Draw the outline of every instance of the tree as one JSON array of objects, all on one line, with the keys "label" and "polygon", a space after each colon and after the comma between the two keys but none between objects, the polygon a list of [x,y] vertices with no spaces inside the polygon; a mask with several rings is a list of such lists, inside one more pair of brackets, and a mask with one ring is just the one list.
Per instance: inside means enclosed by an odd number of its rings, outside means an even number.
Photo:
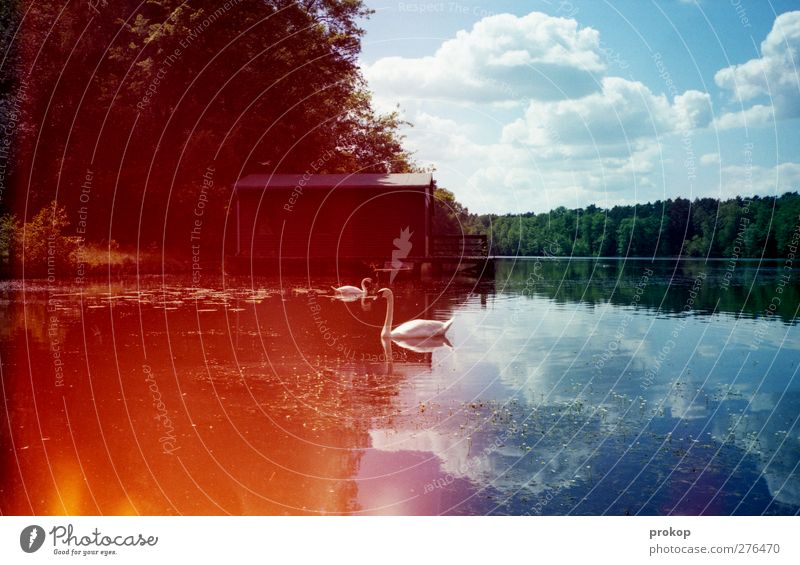
[{"label": "tree", "polygon": [[0,218],[0,257],[4,264],[4,268],[11,272],[18,272],[23,265],[26,275],[37,276],[63,276],[61,270],[74,264],[74,253],[77,248],[79,238],[67,234],[66,229],[69,225],[66,209],[54,202],[36,213],[30,221],[21,224],[13,214],[6,214]]},{"label": "tree", "polygon": [[[621,255],[649,257],[654,255],[700,257],[760,257],[763,251],[765,257],[784,256],[800,224],[800,195],[792,191],[776,199],[755,197],[747,204],[741,197],[724,201],[710,198],[697,199],[693,203],[681,198],[632,206],[615,206],[605,211],[595,206],[571,210],[561,207],[542,214],[527,213],[516,215],[478,215],[465,213],[459,218],[466,233],[487,233],[491,237],[493,253],[498,255],[607,256]],[[464,209],[448,190],[447,202],[455,211]]]},{"label": "tree", "polygon": [[800,196],[796,193],[786,193],[779,198],[776,207],[776,211],[774,225],[775,241],[778,254],[787,254],[789,245],[800,225]]},{"label": "tree", "polygon": [[492,221],[485,217],[479,220],[477,216],[470,214],[467,208],[460,203],[452,192],[443,188],[435,187],[434,193],[433,232],[438,235],[456,235],[480,233],[485,233]]},{"label": "tree", "polygon": [[15,259],[19,229],[19,222],[14,214],[4,214],[0,219],[0,265],[2,265],[2,270],[6,271],[10,271]]},{"label": "tree", "polygon": [[[222,234],[232,183],[247,173],[407,172],[413,169],[412,156],[403,149],[399,128],[404,125],[397,113],[377,114],[358,65],[363,30],[359,22],[371,12],[361,0],[271,0],[223,3],[215,0],[127,0],[104,3],[96,15],[82,2],[62,6],[28,0],[3,5],[0,15],[12,5],[14,18],[26,13],[11,67],[3,67],[2,81],[16,81],[14,77],[33,76],[24,105],[25,126],[14,142],[25,158],[17,161],[15,183],[32,189],[18,192],[17,211],[42,209],[56,194],[75,222],[82,206],[88,209],[87,237],[96,240],[113,238],[122,242],[187,247],[199,197],[207,198],[202,227],[207,234]],[[222,237],[207,237],[204,242],[210,252],[220,245]],[[205,177],[213,169],[213,184]]]}]

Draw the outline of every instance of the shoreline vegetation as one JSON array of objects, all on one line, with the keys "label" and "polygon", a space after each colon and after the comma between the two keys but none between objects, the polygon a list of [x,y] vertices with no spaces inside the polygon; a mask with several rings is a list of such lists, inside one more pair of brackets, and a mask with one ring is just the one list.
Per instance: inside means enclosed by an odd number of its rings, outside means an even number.
[{"label": "shoreline vegetation", "polygon": [[[487,233],[493,256],[508,258],[638,259],[667,260],[701,258],[725,260],[779,259],[796,248],[800,234],[800,194],[793,192],[777,197],[736,198],[723,201],[707,198],[690,201],[682,198],[632,206],[616,206],[607,210],[593,206],[580,209],[559,208],[544,214],[472,215],[448,190],[438,188],[434,230],[438,234]],[[53,201],[24,224],[11,212],[0,217],[0,274],[5,277],[45,277],[59,280],[122,274],[187,273],[192,270],[192,255],[179,246],[160,248],[152,244],[145,249],[112,241],[90,241],[73,233],[66,208]],[[210,263],[203,268],[213,272],[216,264]]]},{"label": "shoreline vegetation", "polygon": [[[231,4],[213,11],[177,0],[107,3],[91,34],[83,34],[86,16],[83,5],[58,7],[15,0],[0,7],[0,30],[16,30],[0,79],[0,199],[0,276],[38,277],[54,271],[59,279],[127,272],[187,272],[199,260],[211,270],[220,265],[231,231],[230,187],[242,176],[253,173],[402,173],[426,170],[404,146],[402,110],[378,113],[358,62],[364,30],[360,23],[373,12],[361,1],[336,2]],[[736,197],[728,200],[675,198],[651,203],[612,207],[558,208],[546,213],[471,214],[450,189],[437,188],[433,234],[487,234],[492,256],[773,258],[785,255],[799,224],[800,196],[795,192],[772,196]],[[281,48],[264,50],[264,37],[281,37]],[[126,152],[128,147],[153,147],[153,151]],[[135,12],[136,25],[119,28]],[[230,79],[230,86],[217,91],[221,78]],[[51,99],[58,100],[58,112],[50,110]]]},{"label": "shoreline vegetation", "polygon": [[[25,256],[24,276],[40,276],[49,263],[63,274],[82,268],[87,272],[109,266],[119,269],[161,268],[163,256],[170,271],[192,264],[191,244],[201,245],[203,262],[220,258],[231,211],[228,190],[240,177],[253,173],[318,172],[406,173],[419,169],[403,146],[400,111],[377,112],[359,64],[364,19],[373,11],[360,0],[341,2],[232,2],[214,6],[169,0],[107,2],[88,13],[83,3],[59,6],[22,0],[0,3],[0,37],[11,38],[0,73],[0,248],[3,274],[23,273],[21,258]],[[147,255],[135,255],[136,248],[147,250]],[[91,33],[84,33],[91,19]]]},{"label": "shoreline vegetation", "polygon": [[[98,241],[90,242],[79,236],[69,235],[70,222],[65,208],[54,202],[38,212],[29,222],[21,223],[14,214],[6,214],[0,217],[0,275],[6,278],[34,278],[44,278],[62,281],[72,279],[79,283],[85,278],[101,276],[112,271],[117,274],[136,273],[144,269],[149,272],[163,271],[162,256],[151,249],[137,252],[135,248],[122,248],[114,239],[109,242]],[[180,272],[182,268],[181,262],[165,258],[165,265]]]},{"label": "shoreline vegetation", "polygon": [[785,257],[800,231],[800,194],[791,191],[777,197],[767,196],[737,197],[721,201],[713,198],[698,198],[692,201],[681,197],[642,204],[616,206],[606,209],[591,205],[585,208],[571,209],[560,207],[546,213],[504,214],[472,214],[455,200],[453,193],[439,189],[436,212],[438,233],[469,234],[486,233],[491,244],[491,254],[497,256],[689,258],[750,259]]}]

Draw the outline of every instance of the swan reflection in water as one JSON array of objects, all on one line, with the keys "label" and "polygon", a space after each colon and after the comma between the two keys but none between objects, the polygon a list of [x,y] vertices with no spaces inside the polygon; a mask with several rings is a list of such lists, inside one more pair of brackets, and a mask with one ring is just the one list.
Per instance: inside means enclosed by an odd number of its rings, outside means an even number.
[{"label": "swan reflection in water", "polygon": [[[430,354],[435,350],[442,347],[454,348],[452,343],[448,340],[446,336],[435,336],[424,338],[395,339],[388,336],[382,336],[381,341],[383,352],[382,358],[385,363],[385,375],[394,375],[394,361],[395,357],[392,351],[392,342],[402,348],[415,353],[426,354]],[[427,361],[430,362],[430,356]]]},{"label": "swan reflection in water", "polygon": [[448,347],[452,349],[453,345],[445,335],[437,335],[423,338],[392,338],[392,341],[401,347],[417,353],[430,353],[441,347]]}]

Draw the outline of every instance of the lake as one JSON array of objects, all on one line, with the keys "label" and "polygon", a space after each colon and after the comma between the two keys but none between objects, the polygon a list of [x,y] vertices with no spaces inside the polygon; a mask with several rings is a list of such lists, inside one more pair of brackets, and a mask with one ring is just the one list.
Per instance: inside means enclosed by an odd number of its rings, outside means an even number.
[{"label": "lake", "polygon": [[2,425],[0,429],[0,510],[4,514],[401,514],[662,515],[797,514],[800,509],[800,392],[797,314],[800,284],[782,262],[529,259],[499,261],[494,281],[401,281],[395,284],[395,324],[418,317],[455,320],[449,335],[451,346],[404,348],[379,339],[387,303],[381,298],[346,303],[332,299],[330,285],[357,284],[357,280],[204,277],[203,288],[192,287],[191,277],[131,277],[76,286],[35,281],[1,282]]}]

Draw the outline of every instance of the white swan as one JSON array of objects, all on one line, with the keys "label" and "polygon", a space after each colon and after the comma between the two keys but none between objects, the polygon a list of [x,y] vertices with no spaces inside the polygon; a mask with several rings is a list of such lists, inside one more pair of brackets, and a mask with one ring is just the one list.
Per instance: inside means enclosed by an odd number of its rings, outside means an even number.
[{"label": "white swan", "polygon": [[388,300],[385,322],[381,334],[382,337],[390,336],[392,340],[399,341],[417,341],[435,337],[443,337],[453,323],[454,317],[444,322],[435,320],[414,320],[408,321],[392,329],[394,302],[393,292],[387,288],[383,288],[377,292]]},{"label": "white swan", "polygon": [[392,352],[392,339],[388,336],[381,336],[382,345],[385,362],[385,371],[386,375],[391,375],[394,371],[394,360]]},{"label": "white swan", "polygon": [[372,278],[364,278],[361,282],[361,289],[351,285],[347,285],[339,287],[331,287],[336,295],[337,298],[354,300],[359,298],[368,296],[367,284],[372,284]]}]

